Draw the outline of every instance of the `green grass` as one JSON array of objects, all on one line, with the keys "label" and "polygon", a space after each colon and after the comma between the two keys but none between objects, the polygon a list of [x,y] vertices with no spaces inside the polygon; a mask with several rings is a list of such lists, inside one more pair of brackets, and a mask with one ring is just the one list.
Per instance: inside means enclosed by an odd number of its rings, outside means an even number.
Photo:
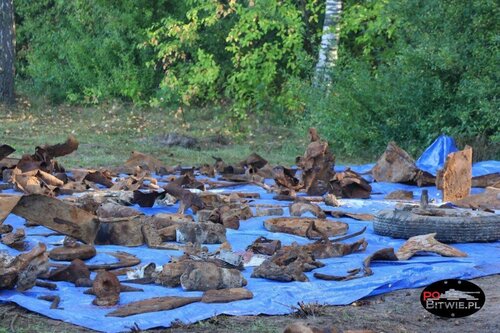
[{"label": "green grass", "polygon": [[[229,163],[240,161],[252,152],[257,152],[272,163],[289,165],[293,164],[296,156],[302,155],[307,144],[307,131],[249,121],[243,126],[248,126],[244,135],[236,134],[216,109],[192,109],[181,112],[177,109],[140,108],[118,103],[87,107],[78,107],[66,105],[53,106],[40,102],[21,101],[15,109],[0,109],[0,143],[10,145],[17,150],[11,157],[19,157],[23,154],[32,154],[36,146],[47,143],[53,144],[65,141],[69,134],[75,135],[80,143],[79,149],[71,155],[57,159],[66,167],[86,167],[117,166],[126,161],[131,151],[135,150],[151,154],[169,165],[199,165],[205,163],[213,164],[212,156],[219,156]],[[191,149],[164,146],[155,139],[172,132],[191,136],[201,140],[199,147]],[[226,145],[212,144],[206,139],[217,135],[225,137],[230,143]]]}]

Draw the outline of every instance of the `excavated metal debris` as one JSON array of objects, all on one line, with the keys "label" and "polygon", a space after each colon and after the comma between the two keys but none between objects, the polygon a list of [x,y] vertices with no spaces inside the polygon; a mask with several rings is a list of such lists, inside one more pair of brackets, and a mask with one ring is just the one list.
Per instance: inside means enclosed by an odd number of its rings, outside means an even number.
[{"label": "excavated metal debris", "polygon": [[235,269],[230,269],[222,268],[210,262],[201,262],[194,265],[188,264],[187,268],[181,276],[180,281],[182,288],[187,291],[204,291],[216,289],[221,289],[238,288],[246,285],[247,281],[239,271]]},{"label": "excavated metal debris", "polygon": [[95,238],[95,243],[101,245],[106,245],[110,244],[114,245],[137,246],[144,244],[144,237],[142,231],[142,227],[144,219],[142,216],[136,216],[134,217],[99,219],[100,221],[99,229]]},{"label": "excavated metal debris", "polygon": [[496,210],[500,210],[500,188],[487,187],[484,192],[479,194],[473,195],[468,195],[467,197],[451,202],[456,206],[466,208],[478,209],[489,210],[493,211]]},{"label": "excavated metal debris", "polygon": [[[280,232],[292,234],[304,237],[308,237],[307,232],[313,222],[318,230],[330,237],[344,234],[348,231],[348,226],[346,223],[323,219],[309,218],[280,217],[282,218],[275,218],[267,219],[264,223],[264,227],[271,232]],[[320,238],[321,234],[313,230],[309,237],[316,238]]]},{"label": "excavated metal debris", "polygon": [[184,243],[212,244],[221,244],[226,242],[226,228],[222,225],[209,222],[205,223],[183,223],[178,226],[176,236],[177,242]]},{"label": "excavated metal debris", "polygon": [[129,303],[124,306],[117,309],[107,314],[106,316],[111,317],[125,317],[138,314],[145,313],[162,311],[169,310],[181,307],[192,303],[201,301],[202,297],[186,297],[168,296],[160,297]]},{"label": "excavated metal debris", "polygon": [[405,151],[395,144],[397,143],[390,141],[385,151],[379,159],[372,170],[372,175],[377,182],[391,182],[396,183],[413,181],[417,173],[417,168],[414,159]]},{"label": "excavated metal debris", "polygon": [[6,234],[3,234],[1,238],[1,242],[6,245],[17,250],[22,251],[27,247],[27,245],[25,241],[26,236],[24,228],[18,228],[15,232],[11,232]]},{"label": "excavated metal debris", "polygon": [[330,192],[334,194],[337,197],[352,198],[365,199],[369,198],[371,193],[372,189],[369,183],[362,177],[357,173],[347,168],[344,172],[338,172],[331,178],[330,183]]},{"label": "excavated metal debris", "polygon": [[231,289],[212,290],[208,290],[204,293],[202,297],[201,302],[206,303],[226,303],[241,300],[253,299],[253,293],[245,288],[229,288]]},{"label": "excavated metal debris", "polygon": [[339,218],[346,217],[362,221],[370,221],[374,219],[374,215],[365,213],[354,213],[343,211],[327,211],[328,214],[335,218]]},{"label": "excavated metal debris", "polygon": [[54,281],[65,281],[73,283],[77,286],[91,286],[92,284],[90,277],[90,271],[86,264],[82,260],[78,259],[73,259],[70,265],[64,266],[51,270],[48,275],[47,279]]},{"label": "excavated metal debris", "polygon": [[385,197],[386,200],[413,200],[413,195],[414,197],[413,191],[399,190],[397,190],[390,193],[386,196]]},{"label": "excavated metal debris", "polygon": [[0,289],[12,289],[15,287],[20,291],[24,291],[34,286],[38,277],[46,273],[49,268],[45,244],[39,243],[38,245],[28,252],[21,253],[15,257],[12,257],[3,252],[0,256]]},{"label": "excavated metal debris", "polygon": [[368,244],[363,237],[362,239],[350,244],[339,243],[337,242],[332,242],[328,240],[321,240],[311,244],[303,245],[302,249],[310,253],[317,259],[322,259],[334,257],[339,257],[356,252],[364,251]]},{"label": "excavated metal debris", "polygon": [[261,237],[257,238],[252,244],[248,246],[246,250],[248,251],[252,251],[253,253],[267,255],[271,256],[272,255],[278,250],[281,248],[281,241],[279,240],[271,240],[261,236]]},{"label": "excavated metal debris", "polygon": [[400,260],[407,260],[419,252],[429,252],[436,253],[442,256],[451,257],[466,257],[467,254],[451,246],[439,242],[435,239],[436,233],[431,233],[431,234],[415,236],[410,238],[400,247],[396,253],[397,258]]},{"label": "excavated metal debris", "polygon": [[15,152],[15,149],[9,145],[3,144],[1,145],[0,146],[0,161],[2,160],[14,152]]},{"label": "excavated metal debris", "polygon": [[39,194],[33,194],[22,197],[11,212],[28,220],[44,226],[48,228],[70,236],[89,244],[93,244],[96,236],[99,225],[99,221],[96,216],[82,209],[60,200]]},{"label": "excavated metal debris", "polygon": [[75,259],[87,260],[94,257],[97,253],[95,247],[91,245],[81,244],[66,236],[62,247],[57,247],[53,249],[49,252],[49,258],[56,261],[71,261]]},{"label": "excavated metal debris", "polygon": [[255,268],[251,276],[254,278],[263,278],[285,282],[296,281],[304,282],[309,281],[307,277],[304,273],[323,266],[324,264],[315,260],[312,254],[305,251],[299,246],[289,246],[279,250],[271,257],[267,259],[259,266]]},{"label": "excavated metal debris", "polygon": [[93,282],[92,286],[92,290],[96,297],[92,303],[93,304],[99,306],[112,306],[117,304],[119,300],[121,287],[120,283],[116,275],[106,271],[100,271],[97,275]]},{"label": "excavated metal debris", "polygon": [[307,202],[301,201],[297,201],[295,202],[289,206],[290,215],[293,216],[299,216],[299,217],[308,212],[312,214],[318,218],[325,219],[326,215],[324,211],[318,206],[314,204]]},{"label": "excavated metal debris", "polygon": [[297,158],[296,163],[298,167],[302,170],[302,181],[304,189],[308,195],[324,195],[328,190],[328,183],[333,175],[333,169],[335,161],[335,156],[329,151],[328,142],[321,140],[315,128],[310,128],[309,131],[310,142],[303,156]]},{"label": "excavated metal debris", "polygon": [[437,187],[443,191],[443,201],[452,201],[462,199],[469,195],[472,183],[472,147],[466,146],[464,150],[449,154],[447,158],[443,169],[438,172],[436,182]]},{"label": "excavated metal debris", "polygon": [[255,208],[255,215],[259,217],[264,216],[282,216],[284,213],[283,207],[275,205],[271,207],[270,206],[260,205],[256,205]]}]

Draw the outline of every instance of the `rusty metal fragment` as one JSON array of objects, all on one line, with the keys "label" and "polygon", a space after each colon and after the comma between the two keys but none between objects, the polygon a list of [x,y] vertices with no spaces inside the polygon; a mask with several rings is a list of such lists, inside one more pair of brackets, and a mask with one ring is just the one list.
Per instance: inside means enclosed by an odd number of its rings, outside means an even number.
[{"label": "rusty metal fragment", "polygon": [[48,271],[48,257],[46,253],[46,247],[44,243],[40,243],[30,251],[22,253],[15,257],[8,256],[5,253],[0,256],[0,289],[13,289],[15,286],[19,291],[23,291],[29,289],[34,286],[38,277]]},{"label": "rusty metal fragment", "polygon": [[500,172],[496,172],[498,173],[489,174],[481,176],[473,177],[472,180],[472,187],[477,187],[484,188],[488,187],[493,186],[498,183],[500,183]]},{"label": "rusty metal fragment", "polygon": [[60,232],[80,240],[85,243],[89,244],[93,244],[99,227],[99,222],[96,216],[88,212],[63,201],[43,195],[35,194],[23,196],[18,203],[13,209],[12,212],[17,215],[53,230]]},{"label": "rusty metal fragment", "polygon": [[350,244],[339,243],[326,240],[321,240],[311,244],[303,245],[302,249],[312,254],[314,258],[318,259],[322,259],[334,257],[339,257],[356,252],[364,251],[368,244],[363,237],[362,239],[359,240]]},{"label": "rusty metal fragment", "polygon": [[326,218],[326,215],[324,211],[317,205],[307,202],[301,201],[297,201],[295,202],[289,206],[290,214],[292,216],[301,216],[307,212],[308,212],[312,214],[318,218],[322,218],[322,219]]},{"label": "rusty metal fragment", "polygon": [[57,247],[53,249],[49,252],[49,258],[56,261],[71,261],[75,259],[87,260],[94,257],[97,253],[95,247],[91,245],[76,243],[77,244],[69,245],[65,244],[65,245],[61,247]]},{"label": "rusty metal fragment", "polygon": [[53,158],[67,155],[73,152],[78,149],[79,143],[77,139],[73,135],[69,135],[67,139],[64,143],[52,145],[46,145],[48,144],[42,146],[36,147],[36,154],[38,155],[42,154],[51,158]]},{"label": "rusty metal fragment", "polygon": [[144,244],[144,239],[142,231],[142,225],[144,220],[142,216],[132,216],[134,217],[114,218],[103,218],[99,219],[100,223],[98,231],[95,239],[95,243],[101,245],[109,245],[139,246]]},{"label": "rusty metal fragment", "polygon": [[15,149],[8,145],[4,144],[3,144],[1,145],[0,146],[0,161],[2,160],[14,152],[15,152]]},{"label": "rusty metal fragment", "polygon": [[177,230],[177,241],[182,243],[186,243],[211,244],[221,244],[226,242],[226,228],[222,225],[209,222],[205,223],[192,223],[186,223],[180,224]]},{"label": "rusty metal fragment", "polygon": [[295,176],[297,170],[293,170],[282,166],[275,166],[272,170],[274,180],[279,189],[281,194],[287,194],[293,197],[297,194],[295,193],[302,189],[303,185]]},{"label": "rusty metal fragment", "polygon": [[365,213],[354,213],[343,211],[328,211],[326,212],[332,216],[332,217],[339,218],[346,217],[362,221],[370,221],[374,219],[374,215]]},{"label": "rusty metal fragment", "polygon": [[337,172],[330,180],[329,187],[330,185],[330,192],[334,194],[336,197],[353,198],[366,199],[370,197],[371,191],[372,189],[370,185],[362,176],[355,172],[347,168],[344,172]]},{"label": "rusty metal fragment", "polygon": [[135,209],[131,207],[121,205],[114,202],[106,202],[101,204],[96,211],[97,216],[100,218],[124,218],[138,216],[143,214]]},{"label": "rusty metal fragment", "polygon": [[303,156],[296,159],[296,164],[303,171],[302,178],[302,182],[304,189],[308,195],[322,195],[327,192],[328,188],[327,184],[334,174],[333,169],[335,161],[335,157],[329,150],[327,141],[321,140],[315,128],[310,128],[309,131],[310,142]]},{"label": "rusty metal fragment", "polygon": [[39,296],[36,298],[43,300],[51,302],[50,309],[59,309],[60,297],[56,295],[46,295],[44,296]]},{"label": "rusty metal fragment", "polygon": [[[329,237],[346,234],[348,227],[346,223],[324,219],[310,218],[303,218],[283,217],[281,218],[272,218],[265,221],[263,226],[268,230],[274,232],[280,232],[292,234],[304,237],[307,237],[307,231],[313,221],[316,227],[316,228]],[[322,235],[315,231],[311,234],[313,238],[320,238]]]},{"label": "rusty metal fragment", "polygon": [[304,273],[323,266],[324,264],[315,260],[312,254],[307,252],[299,246],[288,246],[279,250],[271,257],[267,259],[259,266],[255,268],[251,276],[254,278],[265,278],[284,282],[297,281],[305,282],[309,281],[307,277]]},{"label": "rusty metal fragment", "polygon": [[413,181],[417,173],[417,168],[414,159],[405,151],[395,144],[397,143],[390,141],[385,151],[379,159],[372,170],[372,175],[377,182],[391,182],[395,183],[402,182],[408,182]]},{"label": "rusty metal fragment", "polygon": [[366,276],[373,275],[373,271],[370,267],[371,262],[377,260],[382,260],[395,261],[399,260],[395,253],[393,248],[384,248],[375,252],[366,258],[365,258],[363,262],[363,266],[364,276]]},{"label": "rusty metal fragment", "polygon": [[276,205],[272,207],[261,205],[257,205],[255,206],[256,216],[281,216],[285,213],[282,207]]},{"label": "rusty metal fragment", "polygon": [[3,234],[1,238],[1,243],[2,243],[12,248],[22,251],[26,249],[27,245],[25,241],[26,236],[25,229],[23,228],[18,228],[15,232],[11,232],[6,234]]},{"label": "rusty metal fragment", "polygon": [[267,255],[271,256],[272,255],[278,250],[281,248],[281,241],[277,240],[272,240],[261,236],[261,237],[257,238],[252,244],[248,246],[246,250],[248,251],[252,251],[254,253]]},{"label": "rusty metal fragment", "polygon": [[120,283],[116,275],[106,271],[100,271],[97,275],[93,282],[92,286],[92,290],[96,297],[92,303],[93,304],[99,306],[112,306],[117,304],[119,300],[121,287]]},{"label": "rusty metal fragment", "polygon": [[202,297],[201,302],[206,303],[226,303],[240,300],[253,299],[253,293],[245,288],[229,288],[231,289],[212,290],[208,290],[204,292]]},{"label": "rusty metal fragment", "polygon": [[443,191],[443,201],[452,201],[462,199],[469,195],[472,183],[471,179],[472,177],[472,147],[466,146],[464,150],[449,154],[447,158],[443,169],[438,172],[436,182],[437,187]]},{"label": "rusty metal fragment", "polygon": [[413,200],[413,191],[400,190],[396,190],[386,195],[384,199],[389,200]]},{"label": "rusty metal fragment", "polygon": [[130,303],[111,312],[106,315],[108,317],[125,317],[138,314],[151,312],[155,312],[169,310],[181,307],[192,303],[201,301],[202,297],[186,297],[168,296],[163,297],[159,297]]},{"label": "rusty metal fragment", "polygon": [[54,269],[49,272],[48,279],[54,281],[65,281],[73,283],[78,286],[91,286],[90,274],[90,270],[82,260],[78,259],[74,259],[70,265],[64,265],[58,268]]},{"label": "rusty metal fragment", "polygon": [[410,238],[400,247],[396,253],[397,258],[400,260],[407,260],[419,252],[429,252],[436,253],[443,256],[450,257],[466,257],[467,254],[453,247],[439,242],[434,238],[437,233],[431,233],[431,234],[415,236]]},{"label": "rusty metal fragment", "polygon": [[200,262],[195,265],[189,264],[187,268],[181,276],[180,279],[181,285],[184,290],[191,291],[204,291],[216,289],[221,289],[238,288],[246,285],[247,281],[239,271],[235,269],[230,269],[222,268],[210,262]]},{"label": "rusty metal fragment", "polygon": [[467,197],[451,202],[455,205],[459,207],[476,209],[491,210],[500,210],[500,188],[487,187],[484,192],[479,194],[465,196]]}]

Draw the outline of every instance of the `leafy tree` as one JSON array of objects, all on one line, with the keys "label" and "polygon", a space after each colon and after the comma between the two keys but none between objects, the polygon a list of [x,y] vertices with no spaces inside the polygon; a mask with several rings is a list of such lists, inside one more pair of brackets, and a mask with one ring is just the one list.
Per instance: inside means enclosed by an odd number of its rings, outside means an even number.
[{"label": "leafy tree", "polygon": [[14,70],[15,48],[15,37],[14,14],[14,7],[13,0],[0,0],[0,103],[4,102],[11,105],[15,101],[14,92]]}]

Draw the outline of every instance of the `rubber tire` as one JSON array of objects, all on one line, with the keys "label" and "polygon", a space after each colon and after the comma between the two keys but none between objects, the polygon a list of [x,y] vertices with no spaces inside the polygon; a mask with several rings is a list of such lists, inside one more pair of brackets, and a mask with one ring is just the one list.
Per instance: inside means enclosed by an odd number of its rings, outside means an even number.
[{"label": "rubber tire", "polygon": [[439,241],[447,243],[486,242],[500,240],[500,215],[492,214],[477,216],[462,217],[450,216],[437,216],[419,215],[410,211],[400,210],[381,210],[375,217],[373,225],[375,233],[380,235],[407,239],[414,236],[432,233],[437,233],[435,238]]}]

